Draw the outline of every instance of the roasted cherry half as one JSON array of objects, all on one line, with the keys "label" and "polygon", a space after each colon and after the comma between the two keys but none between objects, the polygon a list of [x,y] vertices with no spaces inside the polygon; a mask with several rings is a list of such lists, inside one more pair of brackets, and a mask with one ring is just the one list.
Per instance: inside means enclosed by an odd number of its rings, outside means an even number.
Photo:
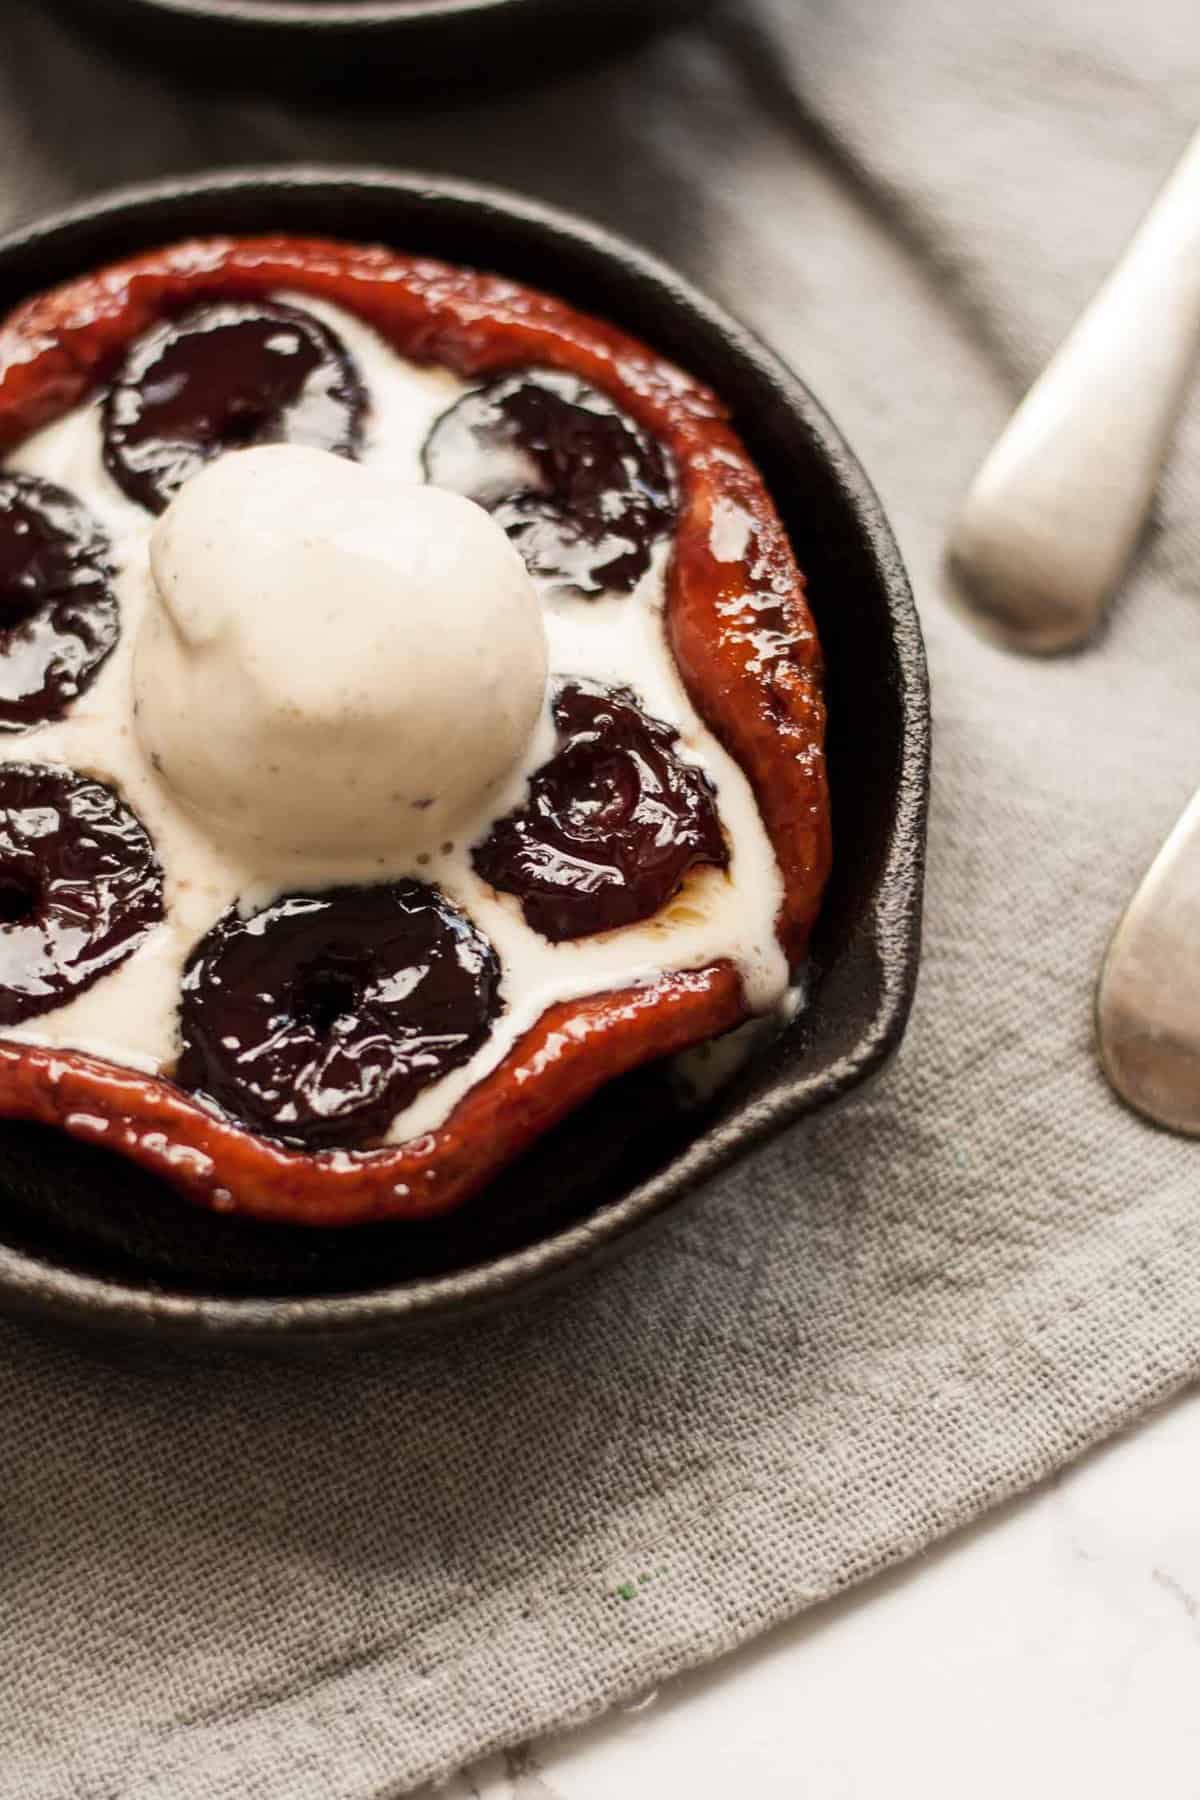
[{"label": "roasted cherry half", "polygon": [[119,633],[119,609],[111,583],[110,547],[104,532],[82,504],[58,486],[25,473],[0,473],[0,730],[19,730],[59,718],[90,682],[116,643]]},{"label": "roasted cherry half", "polygon": [[181,1014],[182,1044],[176,1079],[264,1134],[307,1148],[362,1144],[382,1135],[393,1117],[431,1082],[468,1059],[484,1040],[498,1008],[499,962],[476,928],[431,885],[406,880],[372,887],[345,887],[311,895],[290,895],[245,919],[233,908],[200,940],[185,969]]},{"label": "roasted cherry half", "polygon": [[104,464],[129,497],[156,514],[162,512],[184,482],[209,460],[229,449],[286,441],[355,457],[360,447],[366,402],[362,384],[350,355],[333,331],[305,310],[275,302],[228,301],[201,305],[148,331],[134,342],[105,399],[103,410]]},{"label": "roasted cherry half", "polygon": [[674,516],[673,484],[663,448],[601,392],[575,377],[550,370],[530,369],[506,376],[469,393],[436,422],[426,442],[423,459],[428,480],[467,495],[490,510],[518,548],[533,576],[548,588],[591,596],[631,590],[648,568],[655,543],[670,529]]},{"label": "roasted cherry half", "polygon": [[163,916],[162,872],[148,836],[138,819],[107,786],[59,766],[0,764],[0,1027],[61,1006],[127,959]]},{"label": "roasted cherry half", "polygon": [[687,873],[699,864],[727,867],[728,853],[709,780],[703,770],[678,756],[676,728],[642,713],[632,692],[579,682],[563,686],[553,703],[561,748],[531,779],[527,803],[499,821],[473,853],[474,868],[495,887],[518,896],[528,924],[551,941],[570,939],[631,924],[652,916],[674,895]]}]

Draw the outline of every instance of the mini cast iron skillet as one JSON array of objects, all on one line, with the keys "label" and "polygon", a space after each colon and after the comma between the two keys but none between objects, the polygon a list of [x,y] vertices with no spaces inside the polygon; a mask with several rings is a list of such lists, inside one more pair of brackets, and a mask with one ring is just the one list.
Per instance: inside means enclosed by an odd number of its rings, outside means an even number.
[{"label": "mini cast iron skillet", "polygon": [[404,89],[417,96],[422,89],[470,88],[544,73],[549,63],[566,63],[610,48],[618,39],[699,15],[713,0],[58,0],[80,22],[136,52],[168,58],[197,76],[222,84],[317,89],[334,99],[341,81]]},{"label": "mini cast iron skillet", "polygon": [[492,1304],[601,1256],[764,1138],[845,1094],[883,1064],[903,1034],[917,969],[929,759],[928,690],[919,626],[897,547],[862,471],[832,424],[802,384],[744,330],[665,267],[629,244],[561,213],[482,187],[372,171],[291,170],[248,173],[128,190],[0,241],[0,314],[35,292],[126,254],[195,233],[311,232],[385,244],[507,273],[622,325],[711,385],[726,401],[779,506],[805,572],[826,655],[834,870],[812,947],[808,1006],[788,1031],[702,1110],[686,1107],[664,1070],[640,1070],[603,1090],[465,1209],[437,1223],[315,1231],[253,1223],[194,1208],[122,1160],[39,1127],[0,1121],[0,1304],[69,1321],[226,1343],[362,1338]]}]

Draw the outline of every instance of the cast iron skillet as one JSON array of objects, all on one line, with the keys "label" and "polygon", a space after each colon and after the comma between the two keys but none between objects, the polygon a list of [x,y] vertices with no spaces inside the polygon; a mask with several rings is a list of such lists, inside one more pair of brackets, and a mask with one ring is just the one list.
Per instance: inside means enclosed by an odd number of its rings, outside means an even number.
[{"label": "cast iron skillet", "polygon": [[225,1343],[361,1338],[483,1307],[599,1257],[766,1137],[845,1094],[881,1065],[902,1038],[917,970],[929,759],[928,689],[920,631],[898,549],[861,468],[806,388],[747,332],[663,265],[627,243],[567,215],[482,186],[369,170],[292,169],[241,173],[123,191],[0,241],[0,315],[34,292],[115,258],[193,233],[286,231],[344,236],[474,264],[544,287],[627,328],[713,386],[724,398],[770,486],[806,572],[828,663],[834,872],[812,947],[809,1006],[786,1033],[703,1110],[685,1107],[663,1070],[638,1071],[609,1086],[463,1210],[442,1223],[314,1231],[223,1217],[191,1206],[121,1159],[39,1127],[0,1121],[0,1304],[60,1319]]},{"label": "cast iron skillet", "polygon": [[548,63],[574,60],[611,46],[616,37],[699,15],[712,0],[57,0],[82,23],[108,38],[115,34],[131,51],[168,57],[194,78],[259,88],[267,84],[318,90],[335,99],[341,81],[404,90],[418,97],[422,90],[463,89],[543,73]]}]

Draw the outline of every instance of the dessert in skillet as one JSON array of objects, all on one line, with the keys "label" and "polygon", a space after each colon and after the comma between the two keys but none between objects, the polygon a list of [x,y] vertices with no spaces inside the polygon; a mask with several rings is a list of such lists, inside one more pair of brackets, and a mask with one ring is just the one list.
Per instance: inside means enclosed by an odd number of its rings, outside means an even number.
[{"label": "dessert in skillet", "polygon": [[789,543],[761,481],[713,394],[612,327],[509,281],[377,249],[276,237],[198,241],[145,255],[30,301],[0,329],[0,1115],[38,1119],[137,1160],[207,1206],[301,1224],[423,1216],[451,1209],[608,1078],[779,1009],[808,942],[830,860],[819,647]]}]

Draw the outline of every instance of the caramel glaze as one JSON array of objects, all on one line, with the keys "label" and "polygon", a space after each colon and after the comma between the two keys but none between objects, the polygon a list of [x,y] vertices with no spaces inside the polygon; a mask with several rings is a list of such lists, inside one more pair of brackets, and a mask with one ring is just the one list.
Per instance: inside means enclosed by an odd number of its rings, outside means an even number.
[{"label": "caramel glaze", "polygon": [[[831,861],[820,647],[789,542],[761,480],[714,394],[614,327],[505,279],[391,252],[321,240],[265,237],[200,239],[150,253],[55,289],[17,309],[0,328],[0,452],[81,402],[111,375],[131,341],[153,323],[207,298],[264,298],[284,290],[325,298],[359,315],[405,357],[479,378],[526,365],[558,368],[599,386],[670,450],[680,473],[679,517],[665,608],[669,640],[692,704],[749,778],[780,865],[785,896],[778,923],[780,941],[793,965],[803,957]],[[398,1146],[354,1152],[288,1150],[217,1116],[164,1079],[130,1072],[78,1052],[0,1044],[0,1114],[49,1123],[132,1158],[202,1205],[280,1222],[326,1226],[445,1213],[479,1191],[501,1167],[605,1082],[633,1067],[732,1028],[747,1015],[739,977],[723,960],[703,969],[665,975],[653,984],[553,1006],[437,1130]],[[726,505],[747,521],[746,546],[735,559],[714,550],[715,512]]]}]

